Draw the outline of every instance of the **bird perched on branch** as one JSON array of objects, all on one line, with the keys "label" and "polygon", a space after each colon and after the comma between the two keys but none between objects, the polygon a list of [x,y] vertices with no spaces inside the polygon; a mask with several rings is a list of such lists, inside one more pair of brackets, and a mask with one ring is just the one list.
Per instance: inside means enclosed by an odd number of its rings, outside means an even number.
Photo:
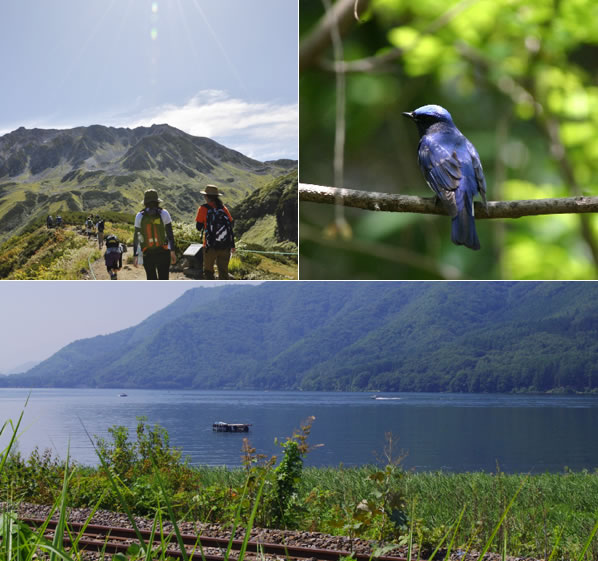
[{"label": "bird perched on branch", "polygon": [[486,207],[486,184],[479,156],[474,146],[456,127],[449,112],[439,105],[425,105],[411,112],[404,112],[403,115],[412,119],[417,126],[420,136],[418,151],[418,162],[427,183],[436,194],[452,219],[451,239],[453,243],[477,250],[481,248],[475,227],[473,200],[475,195],[479,192]]}]

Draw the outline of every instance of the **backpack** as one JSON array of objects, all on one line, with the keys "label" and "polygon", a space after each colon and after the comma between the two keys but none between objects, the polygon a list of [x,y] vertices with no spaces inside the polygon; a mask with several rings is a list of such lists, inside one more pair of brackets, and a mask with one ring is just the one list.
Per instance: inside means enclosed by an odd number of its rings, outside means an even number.
[{"label": "backpack", "polygon": [[214,208],[210,205],[205,205],[207,209],[207,214],[205,232],[206,248],[224,249],[234,247],[234,236],[230,219],[224,208]]},{"label": "backpack", "polygon": [[147,208],[142,211],[140,242],[142,252],[144,253],[148,250],[161,249],[168,249],[168,242],[166,236],[165,226],[162,219],[160,208]]},{"label": "backpack", "polygon": [[107,248],[118,248],[120,244],[118,238],[113,234],[111,234],[106,237],[105,242]]}]

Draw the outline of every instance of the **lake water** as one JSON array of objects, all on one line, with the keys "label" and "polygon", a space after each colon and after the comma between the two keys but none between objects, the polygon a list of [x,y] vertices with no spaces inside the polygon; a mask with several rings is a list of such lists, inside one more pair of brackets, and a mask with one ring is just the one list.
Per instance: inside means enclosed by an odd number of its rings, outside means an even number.
[{"label": "lake water", "polygon": [[[308,454],[305,464],[317,466],[360,465],[376,462],[383,454],[386,432],[392,432],[397,447],[409,452],[403,466],[420,470],[472,471],[477,470],[496,471],[497,463],[504,472],[559,472],[566,466],[574,470],[598,468],[598,396],[540,396],[441,394],[378,394],[389,399],[372,399],[372,394],[363,393],[176,391],[124,390],[128,397],[119,397],[120,390],[62,389],[33,389],[26,407],[18,449],[27,454],[36,446],[51,449],[63,458],[70,443],[70,456],[81,464],[97,464],[97,459],[84,429],[92,435],[108,437],[107,429],[114,425],[125,425],[134,434],[138,416],[146,416],[149,424],[159,424],[168,430],[172,444],[183,449],[193,464],[240,466],[242,438],[247,435],[258,452],[270,455],[281,453],[274,443],[275,438],[283,440],[309,416],[316,416],[309,442],[321,445]],[[19,389],[0,389],[0,425],[9,418],[16,422],[30,391]],[[249,434],[216,433],[210,428],[215,421],[252,423]],[[6,431],[0,438],[0,445],[7,443]]]}]

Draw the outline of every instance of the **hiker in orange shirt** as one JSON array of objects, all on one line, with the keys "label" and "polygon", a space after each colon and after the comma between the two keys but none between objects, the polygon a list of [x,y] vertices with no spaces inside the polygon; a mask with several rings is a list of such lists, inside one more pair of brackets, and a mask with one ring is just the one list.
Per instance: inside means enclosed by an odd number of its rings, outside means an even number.
[{"label": "hiker in orange shirt", "polygon": [[205,196],[206,202],[198,208],[196,219],[196,229],[204,232],[203,249],[204,253],[203,260],[203,270],[205,279],[214,279],[214,264],[218,269],[218,276],[219,280],[228,279],[228,266],[231,255],[235,250],[234,236],[232,227],[233,219],[229,211],[219,198],[223,195],[215,185],[207,185],[201,193]]}]

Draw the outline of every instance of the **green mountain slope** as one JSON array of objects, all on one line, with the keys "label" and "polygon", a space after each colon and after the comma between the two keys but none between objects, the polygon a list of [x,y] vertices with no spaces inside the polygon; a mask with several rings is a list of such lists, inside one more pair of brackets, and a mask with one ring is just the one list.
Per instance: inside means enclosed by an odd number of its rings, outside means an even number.
[{"label": "green mountain slope", "polygon": [[[98,249],[95,237],[88,239],[82,226],[86,214],[79,212],[62,213],[64,227],[49,229],[38,220],[34,220],[19,235],[13,236],[0,245],[0,279],[42,280],[81,279],[101,278],[103,271],[103,252]],[[290,240],[279,242],[275,241],[276,225],[272,224],[259,240],[254,237],[248,241],[237,236],[237,251],[230,265],[232,277],[238,280],[261,280],[296,279],[298,274],[297,259],[297,246]],[[177,249],[177,264],[171,270],[171,278],[184,278],[188,264],[183,257],[184,250],[192,243],[201,242],[201,237],[192,223],[174,222],[173,226]],[[116,234],[130,249],[133,241],[134,229],[133,224],[134,216],[121,213],[103,213],[106,223],[106,233]],[[131,279],[132,254],[130,250],[125,256],[123,279]]]},{"label": "green mountain slope", "polygon": [[296,246],[298,238],[297,226],[298,222],[298,172],[295,168],[289,173],[256,190],[238,205],[231,209],[235,220],[235,234],[237,238],[243,238],[247,244],[257,244],[264,247],[272,248],[290,241]]},{"label": "green mountain slope", "polygon": [[[297,279],[297,168],[291,172],[274,179],[231,208],[235,223],[234,230],[239,251],[236,258],[237,266],[233,276],[239,279]],[[101,258],[101,254],[94,245],[89,243],[81,230],[86,214],[79,211],[52,211],[62,215],[65,227],[61,230],[45,228],[45,215],[32,220],[16,234],[0,243],[0,278],[21,279],[81,279],[89,276],[89,263]],[[125,243],[132,245],[134,214],[103,211],[102,215],[106,221],[107,232],[114,233]],[[180,262],[184,250],[191,243],[199,240],[194,224],[195,215],[186,223],[176,221],[174,225]]]},{"label": "green mountain slope", "polygon": [[157,189],[167,208],[175,220],[192,221],[203,197],[200,193],[207,183],[214,183],[226,191],[228,204],[237,204],[256,190],[282,175],[288,174],[290,166],[296,167],[296,162],[286,160],[263,162],[251,159],[208,138],[194,137],[168,125],[157,125],[127,129],[95,125],[64,130],[20,129],[0,137],[0,240],[20,233],[33,219],[71,211],[102,213],[110,211],[134,213],[139,210],[144,191],[149,188]]},{"label": "green mountain slope", "polygon": [[598,389],[598,287],[593,283],[428,283],[386,282],[370,283],[269,283],[194,289],[135,328],[72,343],[26,373],[0,380],[2,385],[176,388],[247,388],[280,389],[496,392],[569,390],[586,391]]}]

